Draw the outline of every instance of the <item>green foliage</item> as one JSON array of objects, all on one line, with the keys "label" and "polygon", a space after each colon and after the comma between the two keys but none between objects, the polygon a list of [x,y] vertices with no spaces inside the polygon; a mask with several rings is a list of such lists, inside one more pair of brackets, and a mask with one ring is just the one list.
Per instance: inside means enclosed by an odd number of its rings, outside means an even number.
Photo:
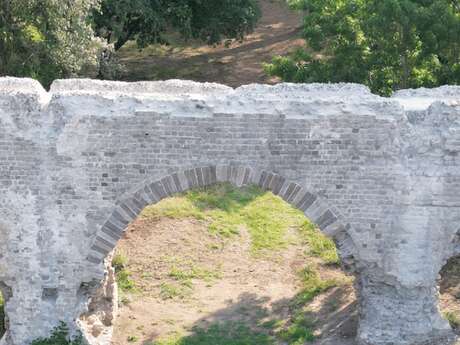
[{"label": "green foliage", "polygon": [[299,273],[302,283],[302,289],[300,293],[296,296],[294,304],[298,306],[302,306],[311,301],[317,296],[323,292],[333,287],[337,286],[338,283],[334,280],[329,279],[324,281],[320,276],[318,272],[315,267],[311,266],[307,266],[303,269]]},{"label": "green foliage", "polygon": [[180,219],[189,217],[194,218],[200,220],[204,220],[205,216],[203,212],[194,205],[188,198],[176,197],[171,197],[166,199],[165,199],[158,203],[151,206],[146,207],[141,213],[141,217],[153,219],[161,217],[166,217],[176,219]]},{"label": "green foliage", "polygon": [[335,244],[331,239],[327,237],[317,228],[310,222],[306,221],[300,228],[300,232],[302,236],[303,236],[309,247],[311,254],[324,260],[326,264],[334,265],[338,265],[340,261]]},{"label": "green foliage", "polygon": [[295,297],[292,302],[291,308],[294,315],[286,324],[275,324],[275,329],[274,329],[276,336],[291,345],[302,345],[308,342],[314,341],[315,337],[313,332],[315,325],[314,321],[304,309],[314,298],[331,288],[337,286],[339,283],[331,279],[325,280],[320,277],[319,273],[315,267],[311,265],[307,266],[298,273],[301,281],[301,290]]},{"label": "green foliage", "polygon": [[198,279],[210,283],[215,280],[220,278],[221,276],[217,271],[205,269],[196,265],[189,261],[183,261],[173,258],[174,262],[167,276],[172,279],[172,282],[163,282],[160,286],[160,296],[163,300],[177,298],[184,299],[190,295],[193,289],[193,280]]},{"label": "green foliage", "polygon": [[40,338],[33,341],[30,345],[83,345],[83,339],[81,335],[77,336],[70,340],[69,334],[69,330],[67,326],[64,322],[61,322],[59,326],[58,326],[53,330],[52,335],[48,338]]},{"label": "green foliage", "polygon": [[286,57],[276,56],[271,63],[264,66],[268,74],[281,77],[284,81],[297,82],[353,82],[367,84],[372,91],[387,96],[397,89],[419,87],[432,87],[444,84],[458,84],[460,80],[460,7],[458,2],[453,0],[300,0],[288,0],[293,8],[304,10],[308,13],[304,20],[303,36],[307,41],[309,49],[301,49]]},{"label": "green foliage", "polygon": [[289,228],[298,228],[306,221],[305,216],[278,197],[269,192],[265,192],[256,186],[247,186],[239,189],[229,184],[219,184],[209,188],[193,190],[186,193],[184,198],[177,197],[165,199],[161,202],[146,208],[142,213],[142,217],[157,217],[164,216],[175,218],[193,217],[193,218],[206,221],[210,232],[224,238],[228,238],[238,234],[240,226],[246,226],[250,234],[253,254],[261,254],[265,251],[275,250],[284,247],[288,244],[286,237]]},{"label": "green foliage", "polygon": [[128,335],[127,340],[129,342],[136,342],[140,339],[136,336],[131,336],[133,335],[129,336]]},{"label": "green foliage", "polygon": [[114,256],[112,262],[112,266],[114,267],[118,288],[122,293],[131,292],[135,292],[136,288],[135,282],[131,278],[131,274],[126,268],[127,263],[127,259],[123,254],[118,254]]},{"label": "green foliage", "polygon": [[286,328],[281,330],[278,335],[281,339],[287,342],[291,345],[302,345],[306,342],[310,342],[316,339],[313,334],[313,330],[314,324],[311,319],[302,312],[300,312],[296,315],[295,315],[290,325]]},{"label": "green foliage", "polygon": [[445,312],[444,315],[445,319],[449,321],[450,326],[456,329],[460,327],[460,318],[456,313],[449,311],[447,312]]},{"label": "green foliage", "polygon": [[54,79],[77,75],[87,66],[96,64],[98,46],[93,39],[91,26],[87,19],[91,9],[97,4],[97,0],[80,0],[69,2],[65,2],[54,0],[27,0],[21,1],[5,0],[0,2],[0,75],[11,75],[21,77],[31,77],[37,79],[47,87]]},{"label": "green foliage", "polygon": [[252,244],[252,249],[255,254],[260,253],[266,250],[274,250],[285,247],[288,243],[286,239],[286,235],[289,228],[298,228],[305,220],[304,214],[300,211],[293,208],[279,197],[274,196],[272,193],[268,192],[256,199],[245,207],[241,213],[251,236]]},{"label": "green foliage", "polygon": [[136,40],[140,48],[154,42],[165,42],[163,35],[167,32],[176,31],[186,38],[196,38],[205,40],[210,44],[216,43],[225,37],[241,39],[247,33],[252,31],[260,14],[259,8],[256,0],[216,0],[212,1],[192,0],[157,1],[145,0],[80,0],[70,1],[48,0],[1,0],[0,5],[0,75],[36,78],[47,88],[54,79],[88,75],[113,77],[121,68],[114,63],[114,58],[109,43],[114,43],[116,50],[129,40]]},{"label": "green foliage", "polygon": [[204,40],[211,44],[217,43],[224,37],[241,39],[247,33],[252,31],[260,15],[259,7],[256,0],[161,0],[154,1],[146,0],[102,0],[100,10],[95,10],[93,14],[96,31],[102,37],[115,44],[115,49],[119,49],[129,40],[136,40],[140,48],[153,43],[167,43],[164,34],[172,29],[178,32],[185,38],[196,38]]},{"label": "green foliage", "polygon": [[221,278],[218,272],[205,269],[201,267],[195,265],[191,265],[188,267],[184,268],[176,266],[172,267],[168,275],[175,280],[184,282],[189,281],[193,279],[200,279],[209,282],[215,279]]},{"label": "green foliage", "polygon": [[177,335],[161,340],[152,343],[152,345],[224,345],[274,345],[275,343],[273,337],[261,332],[254,331],[240,322],[227,322],[223,323],[216,323],[212,325],[207,329],[196,328],[192,335],[185,336]]},{"label": "green foliage", "polygon": [[169,283],[165,282],[160,285],[160,293],[159,295],[161,299],[165,300],[178,298],[180,299],[184,299],[190,295],[192,290],[192,286],[190,285],[190,281],[186,281],[178,283]]}]

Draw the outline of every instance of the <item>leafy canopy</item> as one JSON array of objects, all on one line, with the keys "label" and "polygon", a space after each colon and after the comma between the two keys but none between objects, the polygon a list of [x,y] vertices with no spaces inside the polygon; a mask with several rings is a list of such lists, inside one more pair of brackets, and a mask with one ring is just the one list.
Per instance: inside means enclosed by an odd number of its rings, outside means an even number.
[{"label": "leafy canopy", "polygon": [[211,44],[221,41],[223,37],[241,39],[247,33],[252,31],[260,15],[260,11],[257,0],[103,0],[99,10],[94,11],[94,20],[96,31],[99,35],[115,45],[115,49],[119,49],[129,40],[136,40],[140,48],[152,43],[166,43],[163,33],[173,30],[179,32],[184,38],[196,38],[206,41]]},{"label": "leafy canopy", "polygon": [[33,77],[48,86],[52,80],[61,77],[67,77],[79,74],[86,65],[94,64],[97,59],[97,51],[93,37],[91,24],[88,20],[88,15],[93,7],[97,4],[97,0],[76,0],[72,1],[52,0],[1,0],[0,5],[0,75],[11,75],[21,77]]},{"label": "leafy canopy", "polygon": [[460,2],[456,0],[288,0],[291,6],[305,11],[303,34],[310,48],[298,50],[289,56],[279,56],[274,58],[271,64],[264,66],[269,74],[291,82],[353,82],[366,84],[376,93],[387,95],[397,89],[417,87],[432,87],[444,84],[458,84],[460,80]]},{"label": "leafy canopy", "polygon": [[35,78],[48,87],[54,79],[76,76],[94,76],[97,69],[100,71],[111,47],[107,43],[114,43],[116,50],[129,40],[136,40],[140,47],[156,42],[164,42],[163,35],[167,32],[176,31],[186,38],[196,38],[204,40],[211,44],[218,42],[225,37],[240,39],[253,29],[260,14],[257,0],[20,0],[1,0],[0,5],[0,75],[6,75]]}]

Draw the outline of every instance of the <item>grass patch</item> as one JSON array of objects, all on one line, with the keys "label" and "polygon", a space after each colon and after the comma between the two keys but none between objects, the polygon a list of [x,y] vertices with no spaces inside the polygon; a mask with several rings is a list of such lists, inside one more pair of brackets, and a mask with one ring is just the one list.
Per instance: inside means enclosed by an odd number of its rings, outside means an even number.
[{"label": "grass patch", "polygon": [[286,235],[289,228],[298,227],[305,221],[305,217],[302,212],[293,208],[279,197],[275,196],[269,191],[253,201],[241,210],[241,214],[244,219],[246,225],[251,236],[252,244],[252,250],[255,254],[265,250],[275,250],[285,247],[288,243],[286,240]]},{"label": "grass patch", "polygon": [[119,299],[121,303],[125,304],[129,302],[129,299],[126,294],[128,293],[132,293],[137,291],[135,282],[131,277],[131,273],[127,268],[128,260],[123,254],[119,253],[113,257],[112,261],[112,265],[115,271],[115,275],[118,288],[119,295]]},{"label": "grass patch", "polygon": [[136,342],[140,339],[136,336],[130,335],[132,336],[128,336],[127,339],[128,342]]},{"label": "grass patch", "polygon": [[[191,190],[185,193],[183,197],[174,197],[166,199],[154,205],[146,207],[140,216],[147,218],[157,218],[161,217],[178,218],[185,218],[189,217],[205,221],[210,232],[224,238],[230,238],[239,234],[240,227],[244,226],[248,229],[251,239],[253,254],[259,254],[265,251],[277,250],[286,246],[290,242],[285,238],[289,228],[307,228],[301,232],[311,245],[313,252],[324,257],[327,262],[338,262],[334,244],[318,232],[308,228],[306,224],[310,224],[301,211],[295,209],[281,199],[270,192],[266,192],[254,185],[237,188],[228,183],[223,183],[207,188]],[[313,244],[317,240],[322,241],[315,248]]]},{"label": "grass patch", "polygon": [[141,217],[146,218],[150,218],[157,219],[161,217],[166,217],[176,219],[189,218],[187,217],[194,218],[200,220],[206,219],[205,214],[194,205],[191,201],[186,198],[182,197],[171,197],[163,200],[162,201],[147,207],[141,212]]},{"label": "grass patch", "polygon": [[448,321],[451,326],[452,327],[456,329],[460,327],[460,318],[456,313],[449,311],[444,313],[444,318]]},{"label": "grass patch", "polygon": [[69,333],[69,329],[67,325],[63,322],[58,326],[54,329],[50,337],[46,338],[39,338],[33,341],[32,341],[31,345],[83,345],[84,343],[83,339],[81,335],[79,335],[73,338],[70,338]]},{"label": "grass patch", "polygon": [[307,266],[298,273],[302,284],[302,290],[297,294],[293,300],[291,308],[292,308],[293,317],[281,323],[280,321],[271,322],[273,326],[272,330],[278,338],[290,345],[301,345],[315,340],[314,332],[315,322],[305,310],[305,306],[317,296],[338,284],[335,280],[323,280],[314,266]]},{"label": "grass patch", "polygon": [[119,289],[124,292],[133,292],[135,289],[135,282],[131,278],[131,274],[126,268],[128,261],[126,257],[122,254],[116,254],[112,261],[112,265],[115,269],[116,279]]},{"label": "grass patch", "polygon": [[189,281],[193,279],[198,279],[202,280],[206,282],[211,282],[222,277],[219,272],[206,269],[192,264],[188,267],[185,268],[176,266],[174,265],[169,272],[168,276],[178,281],[184,282]]},{"label": "grass patch", "polygon": [[193,334],[184,336],[177,334],[161,340],[152,343],[152,345],[275,345],[275,341],[274,338],[262,332],[254,331],[240,322],[227,322],[223,323],[217,323],[212,325],[206,329],[198,328],[194,329]]},{"label": "grass patch", "polygon": [[278,340],[282,341],[283,344],[294,345],[302,345],[306,343],[314,341],[316,338],[314,334],[315,322],[306,308],[307,304],[313,300],[316,296],[339,284],[334,280],[323,280],[314,266],[308,266],[298,272],[302,285],[302,291],[293,299],[291,307],[291,312],[293,316],[286,320],[278,320],[274,319],[263,322],[258,326],[271,331],[269,332],[275,335]]},{"label": "grass patch", "polygon": [[316,339],[313,333],[314,322],[306,315],[303,313],[298,313],[292,320],[290,325],[286,328],[278,332],[278,337],[285,341],[290,345],[302,345],[306,342],[310,342]]},{"label": "grass patch", "polygon": [[160,298],[165,299],[169,299],[178,298],[183,299],[189,296],[193,289],[193,280],[202,280],[208,283],[212,283],[216,280],[221,278],[220,272],[216,270],[211,270],[199,266],[188,260],[183,260],[172,256],[163,258],[164,260],[172,265],[167,275],[167,277],[172,280],[168,282],[164,281],[160,286]]},{"label": "grass patch", "polygon": [[340,261],[335,244],[332,240],[324,235],[315,225],[308,221],[305,221],[299,229],[301,235],[308,245],[310,250],[310,254],[314,256],[318,257],[325,261],[326,264],[334,265],[338,265]]},{"label": "grass patch", "polygon": [[312,266],[307,266],[299,272],[299,276],[301,280],[302,284],[302,289],[300,293],[295,297],[294,302],[297,306],[302,306],[312,301],[315,297],[333,287],[337,286],[338,282],[332,279],[324,280],[321,278],[317,270]]},{"label": "grass patch", "polygon": [[164,300],[179,298],[180,299],[184,299],[190,295],[192,290],[192,286],[188,282],[178,283],[169,283],[165,282],[160,285],[160,290],[159,297]]}]

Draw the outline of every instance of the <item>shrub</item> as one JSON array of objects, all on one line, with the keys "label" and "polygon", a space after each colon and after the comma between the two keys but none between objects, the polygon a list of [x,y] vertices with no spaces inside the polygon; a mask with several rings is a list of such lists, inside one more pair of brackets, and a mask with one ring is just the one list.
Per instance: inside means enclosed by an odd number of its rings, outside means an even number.
[{"label": "shrub", "polygon": [[83,345],[83,339],[81,335],[71,338],[69,335],[69,329],[64,322],[60,322],[59,326],[56,327],[49,338],[39,338],[33,341],[30,345]]},{"label": "shrub", "polygon": [[286,57],[275,57],[271,63],[265,66],[267,73],[291,82],[350,82],[366,84],[373,91],[382,95],[390,95],[394,90],[421,87],[433,87],[445,84],[460,84],[460,8],[457,1],[444,0],[421,1],[417,0],[289,0],[290,5],[307,13],[304,20],[303,37],[307,40],[308,47],[299,50]]}]

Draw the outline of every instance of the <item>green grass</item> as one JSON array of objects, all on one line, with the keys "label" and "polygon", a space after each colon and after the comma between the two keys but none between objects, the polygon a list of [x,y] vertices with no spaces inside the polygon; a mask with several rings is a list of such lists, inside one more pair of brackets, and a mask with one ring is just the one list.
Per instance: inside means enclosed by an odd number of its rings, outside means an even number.
[{"label": "green grass", "polygon": [[124,293],[132,292],[136,292],[136,285],[134,281],[131,277],[131,273],[126,268],[128,261],[126,257],[123,254],[117,253],[112,260],[112,265],[115,270],[116,279],[121,298],[123,298]]},{"label": "green grass", "polygon": [[265,250],[276,250],[285,247],[288,243],[286,236],[289,228],[295,227],[299,227],[306,219],[302,212],[293,208],[279,197],[275,196],[269,191],[253,201],[240,211],[251,236],[253,253],[259,253]]},{"label": "green grass", "polygon": [[146,207],[140,216],[147,218],[156,218],[165,217],[181,219],[189,217],[205,221],[210,232],[222,238],[230,238],[239,234],[239,230],[243,225],[248,229],[251,239],[251,244],[252,253],[256,255],[266,252],[283,248],[288,244],[287,233],[290,228],[298,228],[304,241],[308,243],[313,254],[321,257],[328,263],[337,263],[338,259],[334,243],[325,237],[308,222],[302,212],[295,209],[280,198],[253,185],[240,188],[224,183],[207,188],[192,190],[185,193],[183,197],[174,197],[166,199],[154,205]]},{"label": "green grass", "polygon": [[216,280],[221,278],[221,273],[217,270],[212,270],[201,267],[188,260],[183,260],[173,256],[163,257],[163,260],[171,265],[170,269],[167,277],[173,281],[164,281],[160,286],[160,298],[165,299],[163,300],[177,298],[184,299],[190,295],[193,289],[193,280],[201,280],[211,284]]},{"label": "green grass", "polygon": [[127,339],[128,342],[136,342],[140,339],[136,336],[130,335],[132,336],[128,336]]},{"label": "green grass", "polygon": [[182,299],[189,297],[192,291],[192,287],[189,282],[173,283],[163,282],[160,286],[160,290],[159,297],[164,300],[173,299],[177,298]]},{"label": "green grass", "polygon": [[216,271],[206,269],[193,264],[191,264],[187,267],[182,267],[174,265],[169,272],[168,276],[178,281],[184,282],[189,281],[193,279],[198,279],[202,280],[206,282],[211,282],[221,277],[220,273]]},{"label": "green grass", "polygon": [[323,280],[320,276],[316,268],[310,265],[311,266],[307,266],[299,272],[299,276],[301,280],[302,284],[302,288],[301,292],[296,295],[294,302],[297,306],[302,306],[312,301],[315,297],[333,287],[334,287],[340,284],[334,279]]},{"label": "green grass", "polygon": [[60,325],[55,328],[52,333],[48,338],[39,338],[32,341],[31,345],[83,345],[84,341],[81,334],[73,338],[69,337],[69,328],[65,323],[61,322]]},{"label": "green grass", "polygon": [[302,345],[306,342],[310,342],[316,339],[313,333],[314,323],[308,316],[301,312],[296,315],[292,320],[290,324],[287,328],[283,329],[278,333],[278,337],[285,341],[290,345]]},{"label": "green grass", "polygon": [[152,343],[152,345],[275,345],[275,339],[271,336],[262,332],[252,330],[241,322],[227,322],[223,323],[218,323],[211,325],[208,329],[195,328],[193,334],[189,335],[183,335],[177,334]]},{"label": "green grass", "polygon": [[187,198],[181,197],[172,197],[164,199],[160,202],[150,206],[147,206],[141,213],[141,217],[146,218],[156,218],[165,217],[177,219],[180,219],[189,217],[197,219],[202,220],[206,219],[205,214],[200,210],[191,202]]},{"label": "green grass", "polygon": [[444,313],[444,318],[447,319],[451,326],[451,327],[456,328],[456,329],[460,327],[460,318],[456,313],[449,311]]},{"label": "green grass", "polygon": [[309,246],[310,254],[314,256],[319,257],[327,264],[338,265],[340,261],[335,244],[332,240],[319,231],[319,229],[310,222],[306,220],[299,229],[301,235]]},{"label": "green grass", "polygon": [[311,318],[306,310],[306,306],[317,296],[338,284],[335,280],[325,280],[321,278],[315,267],[310,265],[301,270],[298,274],[302,284],[300,292],[294,298],[291,305],[291,309],[293,316],[287,320],[272,320],[265,322],[264,327],[271,328],[276,337],[282,340],[289,345],[301,345],[315,340],[314,331],[315,325],[315,321]]}]

